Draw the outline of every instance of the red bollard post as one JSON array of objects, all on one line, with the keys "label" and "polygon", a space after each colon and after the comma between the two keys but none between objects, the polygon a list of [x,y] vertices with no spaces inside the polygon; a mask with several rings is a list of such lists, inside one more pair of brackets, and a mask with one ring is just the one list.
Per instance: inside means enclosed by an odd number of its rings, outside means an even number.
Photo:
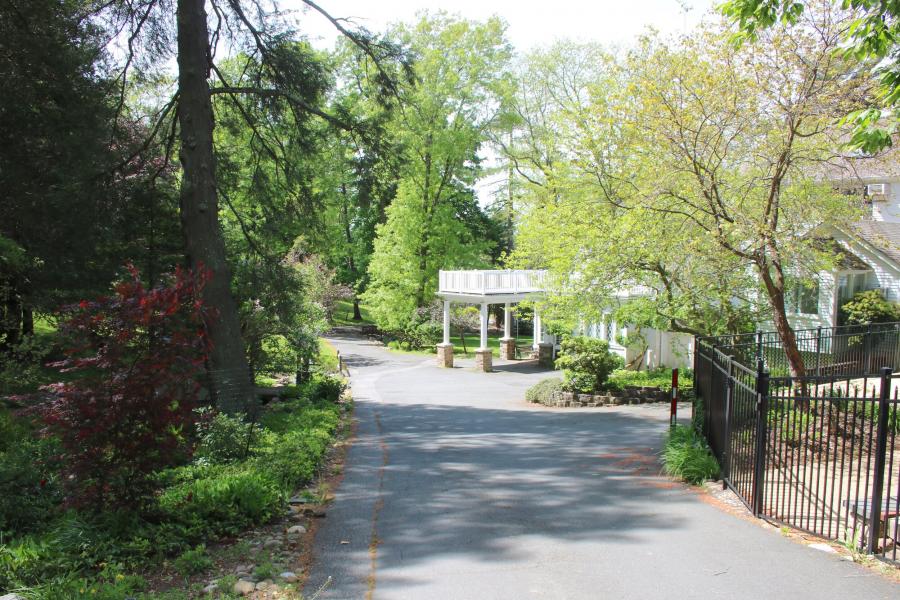
[{"label": "red bollard post", "polygon": [[670,425],[674,426],[676,422],[677,414],[678,383],[678,369],[673,367],[672,372],[671,402],[670,413]]}]

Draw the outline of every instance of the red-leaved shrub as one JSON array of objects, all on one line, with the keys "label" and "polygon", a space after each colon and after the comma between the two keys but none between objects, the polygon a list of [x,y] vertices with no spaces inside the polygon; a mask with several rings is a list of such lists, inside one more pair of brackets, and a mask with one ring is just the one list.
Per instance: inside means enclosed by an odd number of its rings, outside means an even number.
[{"label": "red-leaved shrub", "polygon": [[113,295],[69,307],[60,331],[67,343],[66,359],[52,365],[72,374],[71,381],[44,387],[53,396],[40,410],[49,431],[60,437],[64,451],[63,461],[70,503],[86,508],[137,507],[153,492],[153,473],[187,458],[191,451],[188,441],[193,414],[200,387],[198,382],[209,348],[204,325],[208,313],[199,297],[208,275],[179,270],[163,285],[147,290],[134,267],[129,265],[130,278],[115,285]]}]

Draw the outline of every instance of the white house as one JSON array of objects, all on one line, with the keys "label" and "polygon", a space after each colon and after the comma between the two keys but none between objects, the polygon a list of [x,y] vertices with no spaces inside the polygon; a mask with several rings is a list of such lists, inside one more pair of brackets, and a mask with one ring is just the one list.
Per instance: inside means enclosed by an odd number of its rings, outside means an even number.
[{"label": "white house", "polygon": [[[586,336],[607,341],[611,351],[621,356],[629,368],[638,369],[651,369],[659,367],[680,368],[691,368],[693,363],[694,339],[692,335],[649,328],[637,328],[632,324],[618,323],[612,318],[610,310],[606,319],[599,323],[584,323],[578,333]],[[618,292],[615,296],[616,303],[625,303],[635,298],[647,296],[655,293],[652,289],[640,286]]]},{"label": "white house", "polygon": [[[859,291],[880,290],[886,299],[892,302],[900,302],[900,166],[890,154],[886,159],[861,159],[846,163],[828,176],[835,186],[855,201],[862,200],[867,211],[865,218],[822,233],[822,243],[832,245],[829,249],[839,252],[840,258],[835,270],[819,272],[815,286],[792,289],[786,300],[791,324],[796,330],[838,326],[839,308]],[[688,368],[693,362],[693,339],[690,335],[645,328],[640,330],[640,340],[626,347],[619,343],[635,331],[633,327],[608,318],[605,322],[583,325],[582,331],[585,335],[609,341],[610,348],[636,367],[649,368],[660,366]],[[626,302],[631,298],[654,293],[650,288],[636,288],[616,294],[618,302]],[[772,330],[771,323],[760,323],[760,329]]]}]

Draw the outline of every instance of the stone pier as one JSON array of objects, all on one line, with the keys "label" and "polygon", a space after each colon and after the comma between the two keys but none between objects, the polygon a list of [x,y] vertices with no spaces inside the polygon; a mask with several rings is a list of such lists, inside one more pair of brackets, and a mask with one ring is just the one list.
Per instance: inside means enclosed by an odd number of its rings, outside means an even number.
[{"label": "stone pier", "polygon": [[454,364],[454,346],[450,343],[441,343],[437,345],[437,362],[438,366],[446,368],[452,368]]},{"label": "stone pier", "polygon": [[489,349],[479,349],[475,351],[475,366],[476,370],[486,372],[492,372],[492,351]]},{"label": "stone pier", "polygon": [[515,360],[516,356],[516,339],[505,337],[500,339],[500,357],[504,360]]},{"label": "stone pier", "polygon": [[543,342],[538,344],[538,363],[540,367],[550,369],[554,368],[553,351],[553,344]]}]

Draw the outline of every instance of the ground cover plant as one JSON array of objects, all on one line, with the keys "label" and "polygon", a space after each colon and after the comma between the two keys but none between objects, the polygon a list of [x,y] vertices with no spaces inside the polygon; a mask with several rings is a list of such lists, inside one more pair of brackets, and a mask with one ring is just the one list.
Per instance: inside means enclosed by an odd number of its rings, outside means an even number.
[{"label": "ground cover plant", "polygon": [[[343,381],[320,371],[301,384],[283,387],[280,397],[248,414],[220,412],[201,393],[201,376],[206,347],[202,320],[209,318],[199,297],[204,279],[183,270],[154,288],[145,287],[133,269],[111,295],[71,306],[59,324],[58,343],[65,348],[65,358],[52,364],[69,376],[65,382],[44,386],[42,393],[13,397],[13,403],[0,404],[0,566],[0,591],[14,591],[32,599],[137,597],[147,584],[141,576],[170,559],[176,571],[186,577],[209,566],[206,544],[234,535],[284,513],[287,500],[296,489],[313,479],[341,421]],[[335,356],[332,348],[322,363],[331,364]]]},{"label": "ground cover plant", "polygon": [[661,455],[664,471],[670,476],[695,485],[716,477],[719,472],[719,466],[702,435],[691,426],[676,425],[668,432],[666,442]]}]

